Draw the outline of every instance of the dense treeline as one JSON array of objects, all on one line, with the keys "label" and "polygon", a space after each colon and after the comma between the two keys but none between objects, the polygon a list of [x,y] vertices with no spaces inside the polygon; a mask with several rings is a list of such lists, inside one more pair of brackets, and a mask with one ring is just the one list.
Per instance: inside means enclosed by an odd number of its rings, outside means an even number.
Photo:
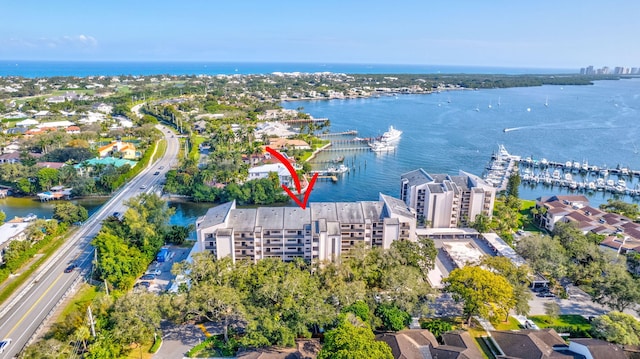
[{"label": "dense treeline", "polygon": [[534,270],[548,277],[553,288],[558,290],[561,296],[566,295],[563,288],[559,284],[567,281],[579,286],[590,295],[595,302],[605,305],[614,310],[622,311],[640,302],[640,282],[628,272],[625,256],[618,255],[613,251],[601,249],[599,245],[604,236],[591,233],[584,234],[572,223],[557,222],[552,236],[546,236],[535,234],[522,238],[517,244],[516,250],[525,258]]},{"label": "dense treeline", "polygon": [[167,206],[166,202],[156,195],[143,193],[124,202],[128,207],[121,219],[112,215],[103,222],[103,226],[92,242],[97,252],[97,266],[95,274],[98,280],[107,281],[109,286],[117,290],[126,290],[131,289],[135,281],[145,270],[154,259],[161,246],[165,243],[165,236],[172,231],[168,224],[175,210]]},{"label": "dense treeline", "polygon": [[[177,323],[214,322],[221,326],[223,334],[219,344],[228,349],[263,347],[272,345],[292,346],[295,339],[330,330],[335,339],[346,333],[373,353],[388,353],[384,345],[374,343],[371,328],[395,330],[404,328],[410,315],[422,316],[426,313],[432,290],[426,281],[426,269],[433,267],[437,253],[432,240],[422,239],[418,242],[394,242],[390,250],[359,248],[338,262],[321,265],[310,265],[301,261],[285,263],[278,259],[267,259],[257,262],[232,262],[228,257],[215,261],[210,253],[198,253],[192,262],[175,263],[173,272],[184,276],[187,280],[177,293],[154,294],[136,291],[125,293],[113,290],[109,296],[101,294],[59,322],[45,338],[28,348],[24,358],[65,358],[74,354],[83,354],[85,358],[120,358],[142,344],[150,344],[159,333],[161,318],[169,319]],[[126,213],[119,229],[113,228],[114,220],[109,222],[97,241],[100,276],[114,275],[109,266],[120,271],[141,270],[128,256],[135,255],[138,261],[150,260],[145,254],[157,239],[152,238],[142,218],[162,218],[165,211],[156,205],[142,208],[137,205]],[[96,323],[96,338],[90,336],[86,316],[86,307],[91,304]],[[131,284],[129,280],[110,277],[109,286],[119,283],[121,289]],[[138,211],[161,214],[157,217],[138,215]],[[352,313],[359,318],[345,321],[345,313]],[[341,344],[334,342],[326,349],[339,350]],[[148,244],[140,243],[140,238],[149,239]],[[145,201],[156,201],[145,197]]]}]

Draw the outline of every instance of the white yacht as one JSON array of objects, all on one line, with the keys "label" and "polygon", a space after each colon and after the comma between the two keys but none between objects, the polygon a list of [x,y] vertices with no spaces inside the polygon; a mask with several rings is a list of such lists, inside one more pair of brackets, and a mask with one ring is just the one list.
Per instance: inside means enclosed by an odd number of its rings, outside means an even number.
[{"label": "white yacht", "polygon": [[395,150],[395,146],[392,145],[385,141],[375,141],[377,142],[372,142],[370,145],[371,149],[375,152],[384,152],[391,151]]},{"label": "white yacht", "polygon": [[389,126],[389,130],[382,135],[382,142],[386,142],[388,143],[393,142],[399,140],[401,135],[402,135],[403,131],[396,129],[392,126]]}]

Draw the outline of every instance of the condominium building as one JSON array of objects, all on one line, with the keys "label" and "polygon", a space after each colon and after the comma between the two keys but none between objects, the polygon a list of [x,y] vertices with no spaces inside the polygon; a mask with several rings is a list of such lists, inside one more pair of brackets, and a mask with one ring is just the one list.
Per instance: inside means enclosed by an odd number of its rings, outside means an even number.
[{"label": "condominium building", "polygon": [[414,212],[399,199],[380,194],[379,201],[345,202],[325,202],[311,203],[306,210],[296,207],[282,207],[236,208],[235,200],[210,209],[205,216],[199,218],[196,223],[196,228],[199,250],[212,252],[218,259],[229,256],[235,261],[241,259],[255,261],[266,258],[278,258],[284,261],[291,261],[297,258],[301,258],[309,262],[332,261],[343,255],[347,255],[352,248],[361,243],[367,247],[378,246],[388,249],[394,240],[416,240],[416,221]]},{"label": "condominium building", "polygon": [[461,171],[457,177],[445,174],[439,174],[431,175],[422,169],[418,169],[401,175],[401,181],[400,198],[405,204],[416,212],[418,223],[424,223],[427,227],[438,228],[454,228],[468,225],[469,221],[474,221],[477,215],[484,214],[490,217],[492,213],[496,194],[496,189],[477,176]]}]

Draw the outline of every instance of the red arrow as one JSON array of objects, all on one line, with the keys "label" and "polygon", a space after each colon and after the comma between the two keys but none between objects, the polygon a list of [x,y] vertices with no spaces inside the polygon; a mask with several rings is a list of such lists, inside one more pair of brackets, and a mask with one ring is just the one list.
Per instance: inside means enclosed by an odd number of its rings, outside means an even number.
[{"label": "red arrow", "polygon": [[[301,193],[301,189],[300,180],[295,170],[289,161],[281,154],[275,150],[269,147],[266,147],[267,152],[268,152],[275,157],[288,169],[295,184],[299,196]],[[307,187],[304,197],[303,201],[299,200],[296,194],[295,194],[286,186],[282,183],[282,187],[293,200],[304,210],[306,209],[306,206],[309,196],[318,176],[318,173],[315,173],[312,178]]]}]

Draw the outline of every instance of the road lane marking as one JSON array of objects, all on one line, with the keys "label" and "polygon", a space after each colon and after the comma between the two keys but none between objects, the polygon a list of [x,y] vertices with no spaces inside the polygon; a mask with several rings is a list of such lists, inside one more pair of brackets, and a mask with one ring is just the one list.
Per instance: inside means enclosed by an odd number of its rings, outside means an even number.
[{"label": "road lane marking", "polygon": [[47,294],[55,285],[62,277],[61,273],[56,279],[45,291],[31,307],[26,312],[11,329],[7,334],[8,338],[26,318],[33,310],[38,304]]}]

